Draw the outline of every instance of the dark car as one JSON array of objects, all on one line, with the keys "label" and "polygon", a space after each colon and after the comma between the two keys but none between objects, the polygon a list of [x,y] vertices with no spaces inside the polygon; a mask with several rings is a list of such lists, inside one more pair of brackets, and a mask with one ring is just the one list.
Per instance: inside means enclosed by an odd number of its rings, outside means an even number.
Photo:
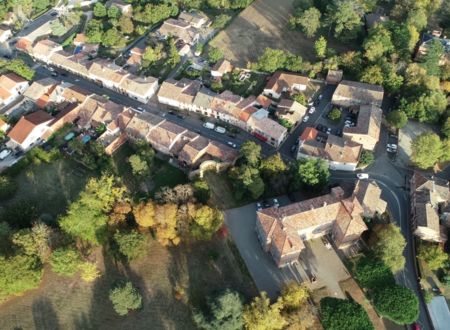
[{"label": "dark car", "polygon": [[181,114],[177,114],[176,116],[181,119],[184,119],[185,117],[185,116]]},{"label": "dark car", "polygon": [[57,72],[53,72],[52,71],[51,76],[56,77],[58,76],[58,73]]},{"label": "dark car", "polygon": [[336,131],[336,135],[342,137],[343,133],[341,129],[337,129]]},{"label": "dark car", "polygon": [[267,208],[271,206],[269,202],[270,201],[264,200],[263,203],[264,208]]},{"label": "dark car", "polygon": [[317,130],[322,131],[323,127],[324,126],[320,124],[319,123],[316,127]]},{"label": "dark car", "polygon": [[12,57],[13,56],[9,55],[6,54],[2,56],[6,59],[12,59]]},{"label": "dark car", "polygon": [[168,114],[173,115],[175,114],[174,111],[168,111]]},{"label": "dark car", "polygon": [[61,72],[61,74],[60,72],[61,76],[65,76],[65,77],[69,75],[65,72]]},{"label": "dark car", "polygon": [[236,138],[236,134],[231,133],[226,135],[229,137],[232,138]]},{"label": "dark car", "polygon": [[49,15],[53,16],[57,16],[59,14],[57,12],[53,12]]},{"label": "dark car", "polygon": [[295,153],[297,147],[294,143],[294,145],[292,145],[290,151],[291,153]]}]

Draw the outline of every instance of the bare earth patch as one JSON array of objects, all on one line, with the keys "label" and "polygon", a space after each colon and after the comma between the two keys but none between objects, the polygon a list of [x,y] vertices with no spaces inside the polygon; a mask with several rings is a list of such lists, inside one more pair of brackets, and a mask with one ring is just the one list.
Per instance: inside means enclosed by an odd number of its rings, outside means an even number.
[{"label": "bare earth patch", "polygon": [[[293,31],[288,29],[288,21],[290,16],[293,11],[293,5],[294,0],[256,0],[236,17],[225,30],[221,31],[210,43],[212,46],[220,48],[224,54],[226,58],[239,67],[245,67],[250,62],[254,62],[263,52],[266,47],[287,50],[301,56],[306,60],[311,61],[315,60],[314,42],[314,38],[309,39],[302,33],[298,31]],[[337,50],[338,52],[346,50],[349,46],[330,38],[328,46]]]}]

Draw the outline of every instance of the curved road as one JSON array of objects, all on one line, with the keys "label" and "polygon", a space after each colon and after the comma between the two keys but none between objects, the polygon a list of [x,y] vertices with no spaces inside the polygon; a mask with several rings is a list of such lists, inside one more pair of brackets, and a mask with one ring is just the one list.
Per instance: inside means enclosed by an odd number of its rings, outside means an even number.
[{"label": "curved road", "polygon": [[[365,172],[370,175],[370,179],[376,181],[382,190],[382,197],[387,201],[390,212],[401,229],[407,243],[404,253],[406,261],[405,268],[400,272],[396,276],[397,281],[415,292],[419,299],[419,308],[420,312],[418,321],[424,330],[432,330],[433,328],[431,321],[418,281],[418,276],[415,252],[414,239],[409,222],[410,216],[410,207],[409,194],[405,187],[396,185],[391,178],[377,173],[373,173],[369,170]],[[356,181],[355,173],[336,171],[332,171],[331,181]]]}]

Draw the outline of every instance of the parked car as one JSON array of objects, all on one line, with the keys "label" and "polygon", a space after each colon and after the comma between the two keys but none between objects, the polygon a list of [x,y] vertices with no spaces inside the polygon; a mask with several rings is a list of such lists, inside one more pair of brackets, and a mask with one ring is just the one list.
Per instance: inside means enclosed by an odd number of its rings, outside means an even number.
[{"label": "parked car", "polygon": [[309,110],[308,112],[311,114],[313,114],[315,111],[316,110],[314,106],[312,106]]},{"label": "parked car", "polygon": [[234,143],[230,141],[228,141],[227,144],[233,148],[237,148],[237,145]]},{"label": "parked car", "polygon": [[5,149],[3,149],[0,153],[0,160],[4,160],[5,159],[11,154],[12,150],[7,148]]},{"label": "parked car", "polygon": [[296,150],[297,146],[295,144],[291,146],[290,152],[294,154]]},{"label": "parked car", "polygon": [[174,111],[169,111],[167,112],[171,115],[175,115]]},{"label": "parked car", "polygon": [[52,71],[51,76],[56,77],[58,76],[58,73],[57,72],[53,72]]},{"label": "parked car", "polygon": [[270,207],[270,203],[266,200],[263,201],[263,206],[266,208]]},{"label": "parked car", "polygon": [[145,110],[141,107],[140,106],[136,108],[139,112],[144,112]]},{"label": "parked car", "polygon": [[214,130],[219,133],[224,134],[226,133],[226,129],[225,128],[220,126],[216,126]]},{"label": "parked car", "polygon": [[304,122],[307,122],[309,120],[309,116],[307,115],[305,116],[304,117],[302,121]]},{"label": "parked car", "polygon": [[57,16],[59,14],[57,12],[53,12],[49,15],[53,16]]},{"label": "parked car", "polygon": [[369,174],[365,173],[357,173],[356,175],[358,179],[367,179],[369,178]]},{"label": "parked car", "polygon": [[327,134],[331,134],[332,129],[331,128],[327,128],[326,133]]},{"label": "parked car", "polygon": [[328,131],[328,127],[324,126],[322,126],[321,130],[324,134],[325,133]]},{"label": "parked car", "polygon": [[316,128],[317,130],[322,131],[323,125],[319,124],[316,126]]},{"label": "parked car", "polygon": [[341,129],[337,129],[336,131],[336,135],[342,137],[343,133]]},{"label": "parked car", "polygon": [[391,133],[390,135],[389,133],[389,137],[395,139],[399,138],[398,137],[397,135]]},{"label": "parked car", "polygon": [[397,149],[395,149],[387,147],[386,150],[387,152],[392,153],[396,153],[397,151]]},{"label": "parked car", "polygon": [[398,144],[389,144],[388,142],[387,147],[395,150],[396,150],[398,146],[396,145]]},{"label": "parked car", "polygon": [[215,125],[214,124],[209,122],[205,122],[203,125],[204,128],[205,126],[205,128],[213,130],[215,127]]},{"label": "parked car", "polygon": [[273,201],[273,206],[275,207],[279,207],[280,205],[278,199],[274,198]]},{"label": "parked car", "polygon": [[179,113],[177,113],[176,116],[177,117],[181,119],[184,119],[185,117],[185,116]]},{"label": "parked car", "polygon": [[259,210],[257,211],[262,210],[262,206],[260,202],[257,202],[256,205],[256,209]]},{"label": "parked car", "polygon": [[322,100],[323,96],[321,93],[318,98],[320,100]]}]

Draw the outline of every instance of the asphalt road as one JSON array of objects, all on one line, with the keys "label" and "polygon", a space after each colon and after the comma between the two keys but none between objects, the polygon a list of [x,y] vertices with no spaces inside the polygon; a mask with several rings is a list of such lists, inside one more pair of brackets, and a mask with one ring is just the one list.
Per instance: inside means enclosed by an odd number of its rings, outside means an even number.
[{"label": "asphalt road", "polygon": [[[378,174],[369,170],[365,173],[369,173],[371,179],[376,181],[382,190],[382,198],[387,201],[389,210],[391,214],[401,229],[407,243],[404,253],[406,261],[405,268],[400,272],[396,276],[397,281],[401,284],[413,290],[419,299],[419,308],[420,312],[418,321],[423,330],[431,330],[433,328],[426,306],[425,302],[418,283],[415,251],[414,242],[414,238],[412,234],[410,223],[410,203],[408,193],[404,186],[399,184],[389,176]],[[355,173],[333,171],[331,181],[337,182],[344,181],[355,181]]]},{"label": "asphalt road", "polygon": [[14,38],[19,38],[27,35],[41,26],[45,23],[52,20],[54,20],[58,17],[56,15],[54,16],[51,15],[52,13],[57,12],[55,9],[51,9],[44,14],[40,16],[34,20],[27,23],[22,30],[15,34]]}]

